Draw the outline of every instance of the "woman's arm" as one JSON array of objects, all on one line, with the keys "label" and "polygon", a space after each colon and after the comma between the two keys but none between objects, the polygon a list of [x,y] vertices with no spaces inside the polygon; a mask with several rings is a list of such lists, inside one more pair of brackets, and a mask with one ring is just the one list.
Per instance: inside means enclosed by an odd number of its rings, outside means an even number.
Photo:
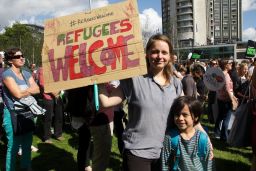
[{"label": "woman's arm", "polygon": [[14,97],[19,99],[23,97],[26,97],[30,95],[39,93],[39,88],[32,77],[29,79],[30,87],[24,90],[23,89],[22,91],[16,82],[12,77],[7,77],[3,79],[3,82],[6,87],[7,87],[10,92]]},{"label": "woman's arm", "polygon": [[40,91],[39,87],[32,76],[31,76],[28,81],[30,85],[30,87],[26,90],[29,91],[32,95],[40,93]]},{"label": "woman's arm", "polygon": [[[200,122],[194,126],[194,128],[203,132],[208,135],[207,132],[205,131]],[[210,155],[209,159],[212,160],[214,156],[213,151],[213,146],[209,137],[209,135],[208,138],[210,145],[211,149],[210,147]]]},{"label": "woman's arm", "polygon": [[100,84],[99,87],[99,98],[100,102],[103,107],[111,107],[115,106],[119,104],[123,101],[124,97],[124,95],[120,87],[120,86],[116,88],[113,88],[112,92],[109,94],[106,89],[104,85],[105,84]]}]

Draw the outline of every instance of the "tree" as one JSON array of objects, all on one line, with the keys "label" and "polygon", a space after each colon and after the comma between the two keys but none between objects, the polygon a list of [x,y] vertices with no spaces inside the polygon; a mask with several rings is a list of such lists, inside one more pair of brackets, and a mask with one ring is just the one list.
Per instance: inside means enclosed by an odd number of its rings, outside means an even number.
[{"label": "tree", "polygon": [[43,34],[40,30],[34,29],[29,25],[19,24],[21,23],[16,22],[16,23],[11,26],[13,27],[5,27],[5,32],[2,34],[0,34],[0,50],[6,50],[12,47],[18,47],[23,50],[24,55],[26,58],[26,64],[24,65],[28,66],[32,63],[35,63],[38,67],[41,63],[41,53],[43,42]]}]

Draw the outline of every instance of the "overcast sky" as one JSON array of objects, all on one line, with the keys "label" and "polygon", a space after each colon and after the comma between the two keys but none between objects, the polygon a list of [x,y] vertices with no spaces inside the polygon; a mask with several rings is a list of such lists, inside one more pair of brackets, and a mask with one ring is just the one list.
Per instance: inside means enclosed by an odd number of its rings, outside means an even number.
[{"label": "overcast sky", "polygon": [[[18,21],[21,23],[27,23],[43,25],[43,21],[48,18],[52,18],[56,17],[63,16],[74,13],[83,11],[89,8],[89,0],[59,0],[55,1],[51,0],[1,0],[0,13],[0,31],[4,26],[9,26],[16,21]],[[161,0],[138,0],[140,15],[142,29],[146,29],[151,32],[160,31],[162,30],[161,11]],[[256,40],[256,0],[242,0],[243,8],[243,41],[250,39]],[[122,0],[91,0],[93,8],[105,6],[111,3],[117,2]]]}]

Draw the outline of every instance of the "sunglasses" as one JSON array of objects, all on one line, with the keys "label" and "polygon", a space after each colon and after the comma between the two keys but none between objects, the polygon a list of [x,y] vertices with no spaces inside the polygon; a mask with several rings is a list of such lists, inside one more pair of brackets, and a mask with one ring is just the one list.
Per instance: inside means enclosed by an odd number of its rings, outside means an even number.
[{"label": "sunglasses", "polygon": [[11,58],[13,59],[17,59],[24,58],[24,56],[22,55],[16,55]]}]

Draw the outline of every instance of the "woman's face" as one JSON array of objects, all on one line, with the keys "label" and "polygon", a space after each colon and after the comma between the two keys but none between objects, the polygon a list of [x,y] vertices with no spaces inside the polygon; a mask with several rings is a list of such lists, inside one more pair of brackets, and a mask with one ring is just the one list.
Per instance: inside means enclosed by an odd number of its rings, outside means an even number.
[{"label": "woman's face", "polygon": [[11,60],[12,64],[16,66],[17,67],[22,67],[25,63],[25,59],[21,51],[17,51],[14,55],[12,59]]},{"label": "woman's face", "polygon": [[248,66],[244,65],[246,66],[243,66],[241,69],[240,67],[241,75],[246,75],[248,72]]},{"label": "woman's face", "polygon": [[227,64],[226,65],[226,70],[229,71],[232,69],[232,63],[231,62]]},{"label": "woman's face", "polygon": [[147,55],[148,61],[149,59],[150,68],[154,70],[163,70],[166,65],[170,62],[171,56],[170,58],[169,45],[164,41],[158,40],[153,43],[152,46]]}]

